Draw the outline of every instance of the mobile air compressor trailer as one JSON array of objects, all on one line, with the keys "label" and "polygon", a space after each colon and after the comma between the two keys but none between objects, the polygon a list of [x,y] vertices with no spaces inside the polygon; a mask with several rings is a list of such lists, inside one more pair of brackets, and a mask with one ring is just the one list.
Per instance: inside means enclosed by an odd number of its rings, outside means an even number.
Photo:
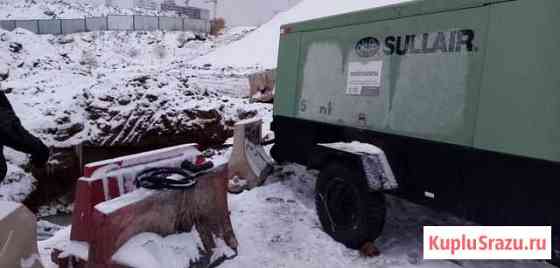
[{"label": "mobile air compressor trailer", "polygon": [[273,127],[277,138],[271,154],[276,160],[296,162],[321,170],[317,186],[318,212],[326,231],[336,239],[354,248],[377,237],[382,229],[384,213],[383,195],[376,191],[368,191],[367,175],[362,164],[348,155],[321,145],[327,143],[357,141],[377,146],[385,152],[400,187],[393,193],[413,201],[450,212],[483,225],[552,225],[554,237],[558,237],[560,228],[560,36],[560,0],[419,0],[397,5],[282,26]]}]

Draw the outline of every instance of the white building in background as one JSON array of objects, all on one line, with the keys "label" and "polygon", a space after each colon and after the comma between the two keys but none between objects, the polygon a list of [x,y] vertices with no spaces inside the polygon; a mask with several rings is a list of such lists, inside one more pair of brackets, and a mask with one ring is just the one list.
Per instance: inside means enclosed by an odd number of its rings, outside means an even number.
[{"label": "white building in background", "polygon": [[285,11],[289,9],[301,1],[302,0],[208,0],[211,1],[217,1],[217,17],[224,18],[227,26],[259,26],[267,22],[278,13]]}]

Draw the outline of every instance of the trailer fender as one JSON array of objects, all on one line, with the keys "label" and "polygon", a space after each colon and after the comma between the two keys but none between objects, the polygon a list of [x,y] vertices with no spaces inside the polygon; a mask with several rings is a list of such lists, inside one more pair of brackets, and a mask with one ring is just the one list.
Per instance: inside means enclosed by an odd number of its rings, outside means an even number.
[{"label": "trailer fender", "polygon": [[383,150],[376,146],[369,144],[356,142],[348,143],[338,142],[340,143],[319,144],[314,147],[314,160],[310,165],[311,167],[320,168],[324,165],[334,161],[349,161],[360,167],[370,191],[386,191],[398,189],[398,184],[389,162]]}]

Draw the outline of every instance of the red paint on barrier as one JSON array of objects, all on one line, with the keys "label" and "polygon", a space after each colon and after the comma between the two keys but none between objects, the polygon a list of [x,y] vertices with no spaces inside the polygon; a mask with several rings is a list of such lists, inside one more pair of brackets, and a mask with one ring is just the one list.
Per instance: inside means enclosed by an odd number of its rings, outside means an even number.
[{"label": "red paint on barrier", "polygon": [[[205,158],[200,156],[200,152],[196,149],[195,145],[189,144],[125,157],[84,165],[84,176],[77,181],[70,239],[74,241],[87,242],[90,246],[90,256],[97,256],[96,252],[100,251],[101,257],[95,261],[87,263],[87,267],[119,267],[106,262],[116,248],[110,246],[117,242],[116,237],[126,226],[136,224],[132,222],[119,222],[120,229],[115,229],[113,225],[95,224],[95,222],[105,222],[99,218],[108,217],[95,210],[96,205],[119,197],[135,189],[127,189],[124,175],[109,177],[107,173],[120,169],[124,171],[130,168],[131,174],[135,172],[132,167],[167,160],[178,166],[183,160],[207,162]],[[118,214],[126,219],[137,220],[136,214],[143,214],[138,209],[131,213],[126,207],[119,210]],[[52,258],[58,260],[58,264],[68,264],[68,261],[76,257],[71,257],[62,259],[58,258],[60,251],[53,251]],[[152,205],[150,209],[157,214],[151,215],[152,221],[159,219],[158,215],[159,211]],[[76,267],[85,267],[83,262],[78,262]]]},{"label": "red paint on barrier", "polygon": [[95,205],[101,202],[105,201],[105,196],[102,181],[91,181],[85,178],[81,178],[77,184],[76,196],[72,218],[72,222],[71,239],[77,241],[89,241],[91,237],[89,232],[91,224],[91,214]]}]

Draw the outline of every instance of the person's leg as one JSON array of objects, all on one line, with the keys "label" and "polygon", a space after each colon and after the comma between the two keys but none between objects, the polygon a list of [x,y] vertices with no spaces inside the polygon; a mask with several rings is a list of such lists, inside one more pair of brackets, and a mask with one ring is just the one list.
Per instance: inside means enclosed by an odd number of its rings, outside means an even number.
[{"label": "person's leg", "polygon": [[7,167],[5,159],[3,153],[3,146],[0,146],[0,183],[3,181],[6,175],[7,171]]}]

